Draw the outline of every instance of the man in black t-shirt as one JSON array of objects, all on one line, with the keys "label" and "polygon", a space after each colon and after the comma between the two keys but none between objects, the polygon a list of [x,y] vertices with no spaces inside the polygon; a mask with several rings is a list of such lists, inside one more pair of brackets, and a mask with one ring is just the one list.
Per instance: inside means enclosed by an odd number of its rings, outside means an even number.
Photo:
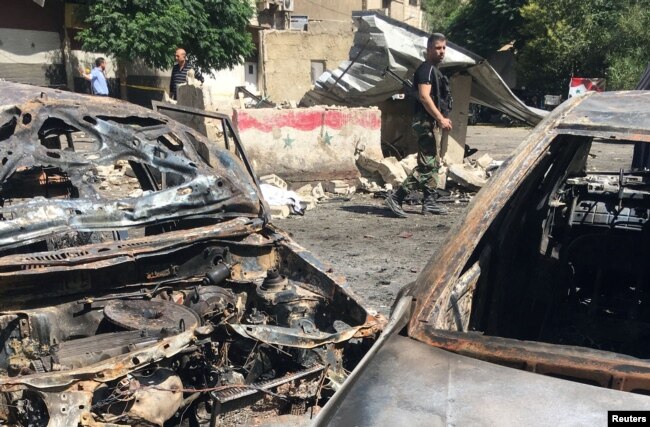
[{"label": "man in black t-shirt", "polygon": [[418,97],[415,107],[412,126],[418,137],[418,150],[417,165],[399,188],[387,196],[386,203],[396,216],[404,218],[407,216],[401,206],[404,199],[410,190],[418,189],[423,192],[422,214],[446,214],[447,210],[436,202],[437,196],[437,181],[440,164],[438,157],[438,148],[441,142],[442,132],[446,132],[452,129],[452,124],[448,116],[451,109],[451,100],[449,84],[447,78],[441,74],[438,68],[444,57],[446,49],[446,37],[439,33],[434,33],[429,38],[427,43],[426,60],[416,70],[414,78],[414,84]]}]

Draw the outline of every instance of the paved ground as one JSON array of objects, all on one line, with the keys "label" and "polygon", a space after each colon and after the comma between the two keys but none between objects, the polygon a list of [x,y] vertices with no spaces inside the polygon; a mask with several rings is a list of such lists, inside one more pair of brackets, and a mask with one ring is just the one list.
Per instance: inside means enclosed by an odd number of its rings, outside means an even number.
[{"label": "paved ground", "polygon": [[[448,233],[464,214],[467,208],[466,204],[450,205],[451,214],[447,216],[424,217],[418,214],[419,206],[407,206],[406,210],[415,212],[407,220],[391,217],[381,201],[366,194],[356,194],[349,200],[335,199],[319,204],[317,208],[308,212],[302,217],[294,216],[281,220],[274,220],[275,224],[291,233],[298,243],[315,253],[318,257],[331,264],[336,272],[345,275],[355,291],[374,308],[383,313],[387,313],[399,289],[414,280],[419,272],[430,259]],[[497,160],[503,160],[518,146],[531,129],[522,127],[508,128],[488,126],[471,126],[468,130],[468,144],[480,150],[474,157],[487,153]],[[617,144],[595,144],[591,151],[594,156],[590,159],[589,168],[607,168],[615,170],[628,164],[631,156],[631,147]]]}]

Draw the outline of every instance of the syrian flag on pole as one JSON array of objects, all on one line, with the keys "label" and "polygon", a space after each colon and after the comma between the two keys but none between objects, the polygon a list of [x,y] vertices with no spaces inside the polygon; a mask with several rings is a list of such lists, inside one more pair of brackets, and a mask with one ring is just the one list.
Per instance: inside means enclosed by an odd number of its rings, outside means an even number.
[{"label": "syrian flag on pole", "polygon": [[576,95],[589,91],[595,91],[600,92],[604,91],[605,87],[606,79],[602,78],[586,78],[574,77],[571,78],[569,92],[568,97],[570,98]]}]

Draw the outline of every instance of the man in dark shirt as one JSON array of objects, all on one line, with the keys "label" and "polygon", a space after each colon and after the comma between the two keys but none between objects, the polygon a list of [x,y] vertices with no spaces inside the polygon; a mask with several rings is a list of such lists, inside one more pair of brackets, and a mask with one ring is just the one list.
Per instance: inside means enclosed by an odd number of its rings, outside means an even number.
[{"label": "man in dark shirt", "polygon": [[204,79],[199,70],[194,68],[194,67],[190,62],[186,60],[186,53],[184,49],[178,48],[175,53],[175,58],[177,63],[173,66],[170,83],[170,95],[172,99],[177,100],[177,89],[179,85],[187,82],[187,74],[189,70],[194,70],[195,78],[203,83]]},{"label": "man in dark shirt", "polygon": [[448,81],[441,73],[438,68],[444,57],[446,49],[446,39],[444,35],[439,33],[434,33],[429,38],[427,43],[426,60],[416,70],[414,78],[414,86],[417,90],[418,98],[415,107],[412,126],[418,137],[418,148],[417,165],[398,189],[390,193],[386,200],[386,204],[396,216],[404,218],[407,216],[402,207],[402,202],[410,190],[417,189],[423,191],[422,214],[447,214],[447,209],[441,206],[436,202],[437,196],[436,188],[440,163],[438,156],[438,151],[442,136],[442,132],[446,132],[452,129],[452,124],[448,116],[451,109],[451,99]]}]

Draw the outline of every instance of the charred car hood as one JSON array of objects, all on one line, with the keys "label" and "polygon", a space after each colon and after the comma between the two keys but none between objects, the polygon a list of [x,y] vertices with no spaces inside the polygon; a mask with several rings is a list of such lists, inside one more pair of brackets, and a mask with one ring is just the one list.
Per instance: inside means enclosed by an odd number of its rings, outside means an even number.
[{"label": "charred car hood", "polygon": [[[263,215],[260,198],[254,180],[236,157],[226,150],[218,150],[201,134],[162,115],[128,103],[106,98],[84,96],[0,81],[0,184],[4,203],[0,210],[0,248],[29,243],[50,235],[73,232],[112,231],[182,220],[210,219],[214,222],[229,217],[258,217]],[[131,168],[141,190],[131,194],[110,194],[102,185],[101,168],[109,168],[118,164]]]},{"label": "charred car hood", "polygon": [[471,426],[518,425],[537,426],[560,425],[604,425],[608,410],[645,410],[650,404],[650,397],[610,390],[530,373],[470,358],[427,345],[406,337],[393,334],[376,354],[356,383],[348,391],[340,406],[331,412],[330,419],[317,425],[389,426],[402,424],[412,426]]}]

